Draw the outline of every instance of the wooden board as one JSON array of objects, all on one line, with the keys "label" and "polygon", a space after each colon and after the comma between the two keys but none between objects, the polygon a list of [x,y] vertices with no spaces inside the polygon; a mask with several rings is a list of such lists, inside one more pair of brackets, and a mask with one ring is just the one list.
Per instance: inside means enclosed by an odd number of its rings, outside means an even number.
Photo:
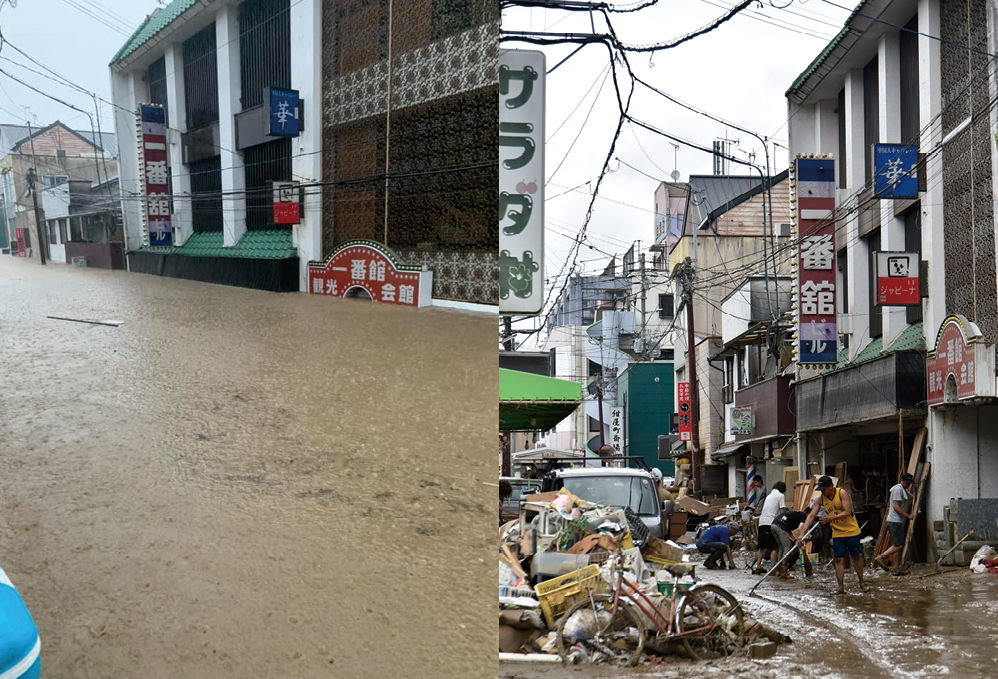
[{"label": "wooden board", "polygon": [[[912,452],[909,458],[907,472],[915,476],[927,434],[927,428],[924,427],[919,429],[915,437],[912,448]],[[891,547],[889,534],[886,519],[890,509],[890,499],[888,494],[887,502],[887,506],[882,515],[881,528],[874,552],[875,556],[879,556]],[[893,556],[888,559],[889,566],[892,566],[899,561]]]},{"label": "wooden board", "polygon": [[795,487],[799,479],[798,474],[798,467],[794,466],[795,467],[784,467],[783,472],[783,482],[786,486],[788,490]]},{"label": "wooden board", "polygon": [[904,567],[911,542],[918,513],[924,492],[931,465],[931,462],[925,462],[922,467],[920,477],[916,477],[917,486],[911,511],[914,518],[909,520],[907,530],[904,546],[901,552],[901,557],[893,567],[894,574],[900,574]]},{"label": "wooden board", "polygon": [[848,467],[847,462],[843,461],[835,465],[835,469],[834,476],[840,479],[848,479]]}]

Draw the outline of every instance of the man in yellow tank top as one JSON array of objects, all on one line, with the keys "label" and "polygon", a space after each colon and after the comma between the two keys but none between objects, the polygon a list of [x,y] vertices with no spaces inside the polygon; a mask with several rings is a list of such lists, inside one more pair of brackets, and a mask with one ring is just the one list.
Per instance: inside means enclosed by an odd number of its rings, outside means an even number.
[{"label": "man in yellow tank top", "polygon": [[832,528],[833,564],[838,584],[837,594],[845,594],[844,583],[845,561],[847,553],[851,557],[854,569],[858,577],[863,592],[870,591],[864,580],[864,564],[860,539],[860,529],[857,521],[852,512],[850,494],[834,487],[831,477],[821,476],[816,488],[822,494],[821,503],[814,503],[801,531],[801,536],[806,533],[823,507],[827,515],[820,518],[820,522]]}]

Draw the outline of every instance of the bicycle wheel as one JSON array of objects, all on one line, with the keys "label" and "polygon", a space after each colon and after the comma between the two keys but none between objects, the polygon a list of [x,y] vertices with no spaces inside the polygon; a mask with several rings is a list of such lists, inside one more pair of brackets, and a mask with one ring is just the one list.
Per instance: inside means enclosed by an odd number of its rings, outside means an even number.
[{"label": "bicycle wheel", "polygon": [[[574,644],[581,643],[590,652],[597,651],[602,652],[606,649],[618,650],[619,642],[623,641],[628,650],[627,667],[636,665],[642,654],[645,641],[645,630],[638,617],[631,607],[622,600],[615,613],[613,613],[613,596],[604,594],[596,594],[591,599],[587,596],[572,606],[557,624],[556,645],[557,651],[566,664],[571,664],[569,653]],[[571,638],[565,634],[566,623],[571,619],[573,615],[581,611],[592,611],[595,621],[585,633],[580,633]]]},{"label": "bicycle wheel", "polygon": [[701,638],[722,631],[736,643],[741,643],[743,635],[743,612],[734,596],[719,586],[710,584],[705,584],[696,587],[680,601],[676,613],[675,625],[679,634],[688,634],[692,637]]}]

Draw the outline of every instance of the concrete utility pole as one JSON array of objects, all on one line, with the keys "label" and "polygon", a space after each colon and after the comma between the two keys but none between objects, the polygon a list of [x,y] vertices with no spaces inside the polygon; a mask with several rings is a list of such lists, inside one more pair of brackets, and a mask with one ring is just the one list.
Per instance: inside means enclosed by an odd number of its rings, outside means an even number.
[{"label": "concrete utility pole", "polygon": [[28,170],[26,175],[29,191],[31,192],[33,204],[36,227],[36,235],[38,243],[38,249],[40,257],[40,264],[46,265],[46,243],[43,236],[42,219],[42,214],[39,209],[37,195],[37,176],[34,166]]},{"label": "concrete utility pole", "polygon": [[641,353],[643,359],[647,350],[645,333],[646,323],[646,294],[645,265],[645,253],[641,252],[639,256],[640,283],[641,287],[641,330],[640,334],[643,344]]},{"label": "concrete utility pole", "polygon": [[693,297],[695,277],[695,267],[691,258],[687,257],[682,267],[681,281],[683,288],[683,299],[686,306],[687,324],[687,370],[690,389],[690,407],[692,479],[692,496],[697,499],[701,499],[702,489],[701,454],[699,438],[699,411],[698,386],[696,368],[694,312],[693,307]]}]

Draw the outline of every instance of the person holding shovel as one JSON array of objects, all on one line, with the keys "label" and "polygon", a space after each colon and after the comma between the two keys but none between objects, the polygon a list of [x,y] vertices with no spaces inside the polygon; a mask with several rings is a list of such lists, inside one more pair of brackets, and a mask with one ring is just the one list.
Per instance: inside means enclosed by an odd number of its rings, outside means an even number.
[{"label": "person holding shovel", "polygon": [[835,594],[844,594],[844,573],[847,554],[852,558],[853,566],[858,578],[861,590],[865,592],[870,591],[864,580],[862,550],[859,525],[852,511],[851,499],[848,493],[843,493],[841,489],[835,488],[830,477],[823,476],[819,478],[816,489],[822,494],[821,503],[815,502],[804,524],[802,534],[806,534],[822,507],[827,515],[819,520],[832,528],[833,565],[838,584]]},{"label": "person holding shovel", "polygon": [[[780,550],[776,561],[782,560],[785,555],[799,544],[799,540],[795,540],[792,533],[807,519],[808,515],[800,511],[791,510],[785,512],[775,519],[771,525],[772,538]],[[777,575],[784,579],[793,579],[789,572],[789,565],[786,561],[777,567]],[[796,556],[790,560],[796,562]]]},{"label": "person holding shovel", "polygon": [[904,510],[912,495],[910,489],[914,482],[914,477],[908,473],[904,473],[901,477],[901,482],[890,489],[890,508],[887,520],[887,524],[891,539],[892,546],[879,556],[874,558],[874,564],[888,571],[888,558],[903,549],[906,537],[904,519],[914,520],[914,515]]}]

